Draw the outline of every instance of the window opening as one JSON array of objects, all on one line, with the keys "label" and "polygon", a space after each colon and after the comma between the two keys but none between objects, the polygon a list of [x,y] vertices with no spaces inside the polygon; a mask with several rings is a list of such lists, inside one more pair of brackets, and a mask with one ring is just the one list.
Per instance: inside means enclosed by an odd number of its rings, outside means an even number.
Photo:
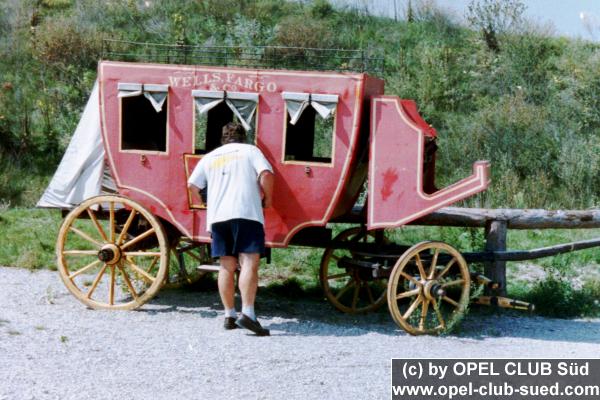
[{"label": "window opening", "polygon": [[167,152],[167,102],[168,86],[148,84],[144,85],[137,83],[118,83],[118,96],[121,100],[121,150],[158,151]]},{"label": "window opening", "polygon": [[285,154],[284,161],[302,161],[331,163],[333,152],[334,118],[338,100],[338,95],[333,95],[283,92],[282,96],[286,102],[287,114]]},{"label": "window opening", "polygon": [[195,154],[203,154],[212,150],[220,145],[221,135],[223,126],[230,122],[238,122],[242,124],[246,130],[248,143],[254,143],[255,139],[256,114],[256,110],[258,102],[258,94],[250,93],[215,91],[193,90],[192,94],[194,98],[196,111],[195,114]]}]

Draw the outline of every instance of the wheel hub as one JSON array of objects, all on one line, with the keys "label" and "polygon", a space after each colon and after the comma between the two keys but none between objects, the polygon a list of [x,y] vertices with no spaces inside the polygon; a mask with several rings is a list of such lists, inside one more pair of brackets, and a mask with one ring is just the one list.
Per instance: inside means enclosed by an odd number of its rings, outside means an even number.
[{"label": "wheel hub", "polygon": [[428,300],[435,300],[435,298],[444,296],[446,294],[445,290],[440,283],[436,280],[428,280],[424,282],[423,289],[423,293]]},{"label": "wheel hub", "polygon": [[98,259],[103,262],[107,264],[112,265],[116,264],[121,258],[121,251],[119,247],[114,244],[106,244],[99,250],[98,255]]}]

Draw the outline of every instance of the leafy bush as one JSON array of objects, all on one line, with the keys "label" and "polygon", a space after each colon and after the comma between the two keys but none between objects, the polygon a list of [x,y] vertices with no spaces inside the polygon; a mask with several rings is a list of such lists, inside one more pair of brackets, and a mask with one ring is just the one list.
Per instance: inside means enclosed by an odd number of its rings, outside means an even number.
[{"label": "leafy bush", "polygon": [[497,52],[501,49],[498,40],[498,36],[507,32],[523,23],[523,14],[526,8],[524,4],[521,0],[472,0],[468,6],[467,19],[472,26],[481,31],[488,48],[493,51]]},{"label": "leafy bush", "polygon": [[335,37],[331,28],[322,22],[310,19],[307,19],[306,15],[293,15],[284,18],[277,24],[274,31],[273,44],[281,46],[292,47],[315,48],[330,48],[335,47]]},{"label": "leafy bush", "polygon": [[67,18],[55,18],[49,19],[32,31],[32,44],[33,56],[43,64],[63,70],[69,66],[73,66],[82,70],[95,68],[101,53],[101,43],[97,34],[93,29],[87,28],[80,28],[71,20]]},{"label": "leafy bush", "polygon": [[333,7],[328,0],[315,0],[312,5],[310,11],[312,16],[320,19],[330,17],[335,11]]},{"label": "leafy bush", "polygon": [[583,288],[579,289],[574,289],[571,283],[563,278],[554,276],[550,276],[544,280],[538,283],[532,288],[530,292],[525,294],[525,300],[532,303],[536,306],[536,313],[545,316],[563,318],[589,316],[597,315],[600,310],[600,283],[596,281],[592,281],[585,284]]}]

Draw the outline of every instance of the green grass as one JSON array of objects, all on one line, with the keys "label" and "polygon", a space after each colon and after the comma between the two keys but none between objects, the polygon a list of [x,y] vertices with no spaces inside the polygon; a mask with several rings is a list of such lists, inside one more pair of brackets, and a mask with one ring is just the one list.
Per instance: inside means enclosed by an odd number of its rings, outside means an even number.
[{"label": "green grass", "polygon": [[43,268],[56,269],[54,249],[58,231],[62,218],[59,211],[53,210],[16,208],[0,211],[0,265],[21,267],[31,269]]}]

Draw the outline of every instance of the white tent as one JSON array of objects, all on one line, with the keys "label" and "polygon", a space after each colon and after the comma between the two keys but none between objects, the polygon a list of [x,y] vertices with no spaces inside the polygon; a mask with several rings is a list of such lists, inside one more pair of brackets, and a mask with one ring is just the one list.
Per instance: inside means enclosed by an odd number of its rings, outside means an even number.
[{"label": "white tent", "polygon": [[104,161],[105,151],[102,143],[100,122],[98,82],[96,82],[78,125],[62,159],[49,185],[36,205],[40,207],[63,208],[71,208],[84,200],[93,196],[101,194],[104,180]]}]

